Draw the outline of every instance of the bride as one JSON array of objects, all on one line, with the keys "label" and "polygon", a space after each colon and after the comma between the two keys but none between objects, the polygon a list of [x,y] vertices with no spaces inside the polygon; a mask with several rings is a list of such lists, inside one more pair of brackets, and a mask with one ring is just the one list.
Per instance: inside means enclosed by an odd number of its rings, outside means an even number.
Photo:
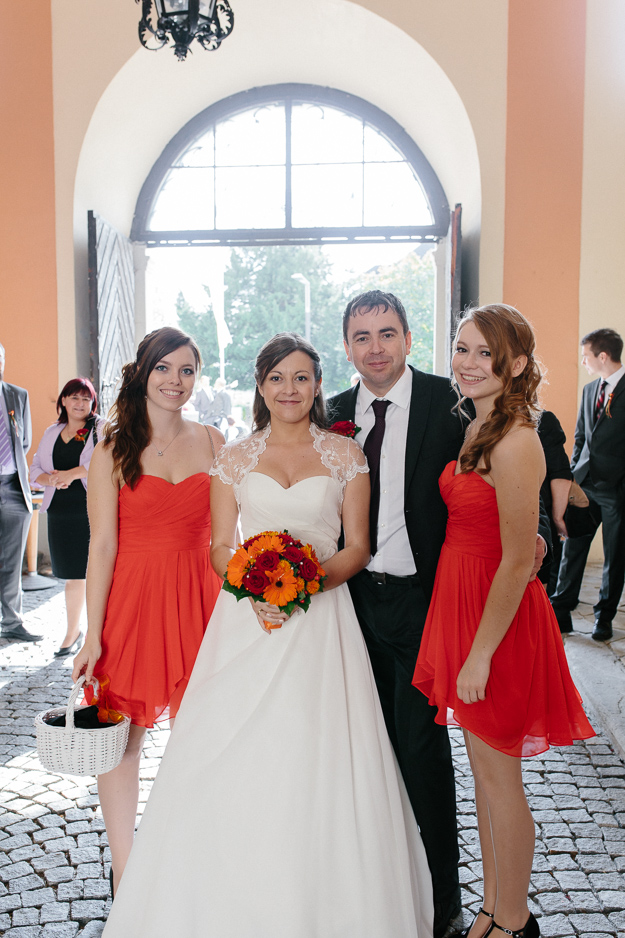
[{"label": "bride", "polygon": [[[431,938],[433,911],[430,876],[424,851],[387,734],[369,663],[346,583],[369,560],[367,465],[358,443],[326,430],[319,355],[310,344],[295,334],[282,332],[264,345],[256,360],[255,433],[222,448],[211,471],[212,563],[222,575],[236,545],[239,516],[244,539],[266,530],[284,530],[314,548],[327,575],[324,592],[316,594],[306,615],[299,610],[290,619],[277,607],[220,594],[105,930],[105,938],[308,938]],[[342,526],[346,545],[336,550]]]}]

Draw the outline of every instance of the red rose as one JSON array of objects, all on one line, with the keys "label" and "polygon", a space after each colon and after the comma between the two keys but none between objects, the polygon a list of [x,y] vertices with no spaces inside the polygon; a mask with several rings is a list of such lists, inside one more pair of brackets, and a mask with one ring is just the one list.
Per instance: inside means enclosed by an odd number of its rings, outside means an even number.
[{"label": "red rose", "polygon": [[254,595],[262,595],[264,591],[269,583],[267,576],[263,572],[256,569],[251,569],[243,579],[242,584],[244,588]]},{"label": "red rose", "polygon": [[278,565],[280,558],[280,556],[277,551],[267,550],[269,551],[264,551],[257,556],[255,563],[255,568],[261,571],[274,571]]},{"label": "red rose", "polygon": [[300,549],[292,545],[290,545],[285,548],[284,553],[284,558],[290,563],[295,564],[299,564],[304,559],[304,555]]},{"label": "red rose", "polygon": [[346,437],[354,438],[357,433],[362,429],[356,425],[353,421],[337,421],[330,427],[330,431]]},{"label": "red rose", "polygon": [[315,579],[318,572],[318,568],[314,561],[304,556],[299,568],[300,576],[305,580],[309,581]]}]

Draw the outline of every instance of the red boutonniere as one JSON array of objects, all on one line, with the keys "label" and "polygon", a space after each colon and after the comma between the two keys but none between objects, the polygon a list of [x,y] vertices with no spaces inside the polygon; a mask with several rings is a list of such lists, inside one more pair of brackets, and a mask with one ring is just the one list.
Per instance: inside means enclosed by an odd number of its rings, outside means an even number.
[{"label": "red boutonniere", "polygon": [[9,418],[12,424],[15,431],[17,432],[18,428],[14,410],[9,410],[8,413]]},{"label": "red boutonniere", "polygon": [[361,428],[351,421],[337,421],[330,427],[330,431],[346,437],[354,438],[357,433],[360,432]]},{"label": "red boutonniere", "polygon": [[609,394],[608,400],[605,409],[605,413],[608,418],[612,418],[611,409],[611,405],[614,394],[614,392],[613,392]]},{"label": "red boutonniere", "polygon": [[85,443],[90,431],[86,427],[78,430],[75,435],[73,439],[80,442]]}]

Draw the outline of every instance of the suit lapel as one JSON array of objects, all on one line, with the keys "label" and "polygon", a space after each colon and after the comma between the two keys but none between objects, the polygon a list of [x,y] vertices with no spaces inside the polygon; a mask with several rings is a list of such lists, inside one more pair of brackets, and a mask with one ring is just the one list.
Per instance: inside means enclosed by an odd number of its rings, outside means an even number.
[{"label": "suit lapel", "polygon": [[[606,398],[603,410],[593,429],[596,429],[607,418],[606,411],[609,403],[611,410],[616,400],[622,395],[625,388],[625,376],[618,383],[612,395],[606,394]],[[594,396],[593,394],[594,406],[596,409],[596,401],[598,397],[598,391]],[[599,379],[599,388],[601,382]]]},{"label": "suit lapel", "polygon": [[405,497],[406,497],[415,471],[428,419],[431,399],[431,388],[428,382],[424,380],[422,374],[411,367],[413,373],[412,388],[406,446],[405,473]]},{"label": "suit lapel", "polygon": [[354,421],[356,405],[358,397],[358,390],[360,386],[360,381],[356,386],[350,389],[339,396],[337,403],[333,408],[332,417],[335,420],[349,420]]}]

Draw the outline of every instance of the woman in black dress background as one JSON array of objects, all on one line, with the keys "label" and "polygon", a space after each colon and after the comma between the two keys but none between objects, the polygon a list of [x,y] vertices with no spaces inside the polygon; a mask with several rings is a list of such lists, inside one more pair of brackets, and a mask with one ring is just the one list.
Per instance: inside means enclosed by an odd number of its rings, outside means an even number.
[{"label": "woman in black dress background", "polygon": [[98,437],[97,426],[97,396],[92,384],[86,377],[69,380],[62,390],[57,401],[58,420],[45,431],[33,460],[30,476],[31,483],[46,487],[41,511],[48,512],[48,537],[53,575],[65,581],[65,594],[67,617],[67,633],[54,657],[64,657],[77,652],[81,644],[80,619],[85,601],[86,570],[89,546],[89,528],[86,503],[86,489],[89,464]]}]

